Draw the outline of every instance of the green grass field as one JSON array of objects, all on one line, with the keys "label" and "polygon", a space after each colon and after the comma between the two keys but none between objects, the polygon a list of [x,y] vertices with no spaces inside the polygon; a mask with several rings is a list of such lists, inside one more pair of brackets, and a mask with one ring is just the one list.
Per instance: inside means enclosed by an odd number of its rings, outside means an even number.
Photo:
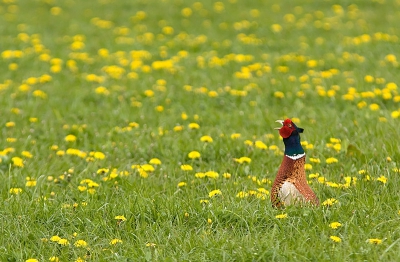
[{"label": "green grass field", "polygon": [[[181,0],[100,0],[96,1],[56,0],[2,0],[0,4],[0,178],[0,243],[0,261],[335,261],[398,261],[400,252],[399,135],[400,105],[399,0],[340,1],[324,0],[245,1],[235,0],[193,2]],[[280,125],[274,121],[290,117],[303,129],[302,142],[307,154],[307,176],[322,205],[318,207],[302,207],[272,208],[269,198],[271,185],[283,157],[283,144],[275,128]]]}]

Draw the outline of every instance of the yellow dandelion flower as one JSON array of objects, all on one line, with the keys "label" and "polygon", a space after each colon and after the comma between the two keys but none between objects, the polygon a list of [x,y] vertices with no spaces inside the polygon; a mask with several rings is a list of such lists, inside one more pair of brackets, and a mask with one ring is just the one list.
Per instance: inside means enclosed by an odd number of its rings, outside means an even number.
[{"label": "yellow dandelion flower", "polygon": [[339,160],[333,157],[329,157],[331,158],[327,158],[326,161],[327,164],[337,163],[338,161]]},{"label": "yellow dandelion flower", "polygon": [[149,162],[149,164],[156,165],[160,165],[163,163],[157,158],[152,158]]},{"label": "yellow dandelion flower", "polygon": [[15,127],[15,122],[8,122],[4,125],[7,127]]},{"label": "yellow dandelion flower", "polygon": [[193,167],[191,165],[185,164],[180,166],[181,170],[186,171],[192,171],[193,169]]},{"label": "yellow dandelion flower", "polygon": [[126,221],[127,219],[122,215],[117,215],[119,216],[115,216],[114,219],[121,221]]},{"label": "yellow dandelion flower", "polygon": [[209,200],[200,200],[200,204],[205,204],[209,203]]},{"label": "yellow dandelion flower", "polygon": [[96,159],[100,159],[101,160],[105,158],[105,154],[101,152],[96,152],[98,151],[94,152],[93,157]]},{"label": "yellow dandelion flower", "polygon": [[124,242],[120,239],[119,239],[115,238],[117,239],[112,239],[109,244],[111,245],[115,245],[119,243],[123,243]]},{"label": "yellow dandelion flower", "polygon": [[250,140],[245,140],[244,144],[245,142],[245,145],[249,146],[253,146],[253,142]]},{"label": "yellow dandelion flower", "polygon": [[201,154],[197,151],[191,151],[188,155],[189,158],[191,159],[195,159],[200,158]]},{"label": "yellow dandelion flower", "polygon": [[25,186],[28,187],[35,187],[37,185],[37,181],[33,178],[29,177],[26,177],[26,182]]},{"label": "yellow dandelion flower", "polygon": [[231,178],[231,174],[229,173],[223,173],[222,176],[226,179],[227,179]]},{"label": "yellow dandelion flower", "polygon": [[268,148],[266,144],[261,141],[257,140],[255,143],[255,147],[261,149],[266,150]]},{"label": "yellow dandelion flower", "polygon": [[219,177],[219,174],[217,172],[213,171],[207,171],[205,174],[206,177],[215,179]]},{"label": "yellow dandelion flower", "polygon": [[372,239],[368,239],[368,243],[372,244],[376,244],[377,245],[382,243],[382,240],[380,239],[374,238]]},{"label": "yellow dandelion flower", "polygon": [[78,139],[77,138],[75,135],[69,134],[71,135],[68,135],[63,139],[67,142],[74,142]]},{"label": "yellow dandelion flower", "polygon": [[330,236],[330,239],[334,242],[338,243],[341,242],[341,238],[337,236]]},{"label": "yellow dandelion flower", "polygon": [[400,111],[394,111],[392,112],[391,113],[391,117],[394,119],[396,119],[400,117]]},{"label": "yellow dandelion flower", "polygon": [[387,182],[387,178],[385,176],[381,175],[378,179],[377,177],[377,181],[382,182],[380,183],[386,184]]},{"label": "yellow dandelion flower", "polygon": [[234,161],[241,164],[244,163],[251,163],[251,159],[248,157],[242,157],[238,158],[234,158]]},{"label": "yellow dandelion flower", "polygon": [[21,154],[22,156],[28,158],[32,158],[33,156],[30,152],[26,151],[22,151]]},{"label": "yellow dandelion flower", "polygon": [[177,125],[179,126],[175,126],[173,129],[173,131],[178,132],[182,131],[183,130],[183,126],[181,125]]},{"label": "yellow dandelion flower", "polygon": [[11,160],[13,164],[13,166],[18,167],[24,167],[23,160],[22,158],[17,157],[13,157]]},{"label": "yellow dandelion flower", "polygon": [[69,241],[66,239],[61,238],[56,242],[59,244],[65,246],[69,245]]},{"label": "yellow dandelion flower", "polygon": [[87,246],[87,242],[83,240],[77,240],[74,244],[75,247],[86,247]]},{"label": "yellow dandelion flower", "polygon": [[39,260],[38,259],[30,258],[24,261],[27,262],[39,262]]},{"label": "yellow dandelion flower", "polygon": [[336,229],[342,226],[342,224],[338,222],[333,222],[329,224],[329,227],[333,229]]},{"label": "yellow dandelion flower", "polygon": [[16,195],[21,193],[22,191],[22,189],[20,188],[10,188],[9,193],[11,194],[15,194]]},{"label": "yellow dandelion flower", "polygon": [[49,261],[52,262],[59,262],[59,258],[55,256],[53,256],[49,258]]},{"label": "yellow dandelion flower", "polygon": [[151,165],[149,164],[143,164],[145,165],[141,165],[140,168],[145,171],[148,172],[152,172],[156,169]]},{"label": "yellow dandelion flower", "polygon": [[278,24],[274,24],[271,26],[271,30],[275,33],[280,33],[278,32],[282,31],[282,26]]},{"label": "yellow dandelion flower", "polygon": [[209,197],[211,198],[218,195],[222,195],[222,194],[221,190],[217,189],[215,190],[211,190],[213,191],[209,192]]},{"label": "yellow dandelion flower", "polygon": [[281,99],[285,97],[285,94],[283,92],[279,91],[275,91],[274,93],[274,97]]},{"label": "yellow dandelion flower", "polygon": [[196,174],[195,172],[195,177],[198,178],[202,178],[206,177],[206,174],[202,172],[197,172]]},{"label": "yellow dandelion flower", "polygon": [[305,170],[312,170],[312,168],[313,168],[311,164],[308,163],[304,165]]},{"label": "yellow dandelion flower", "polygon": [[187,186],[187,183],[185,182],[179,182],[177,186],[178,187],[180,188],[181,187]]},{"label": "yellow dandelion flower", "polygon": [[276,215],[275,218],[280,219],[284,219],[288,217],[288,215],[286,214],[278,214],[280,215]]},{"label": "yellow dandelion flower", "polygon": [[331,206],[339,202],[334,198],[330,198],[328,199],[324,201],[323,201],[322,205],[325,206]]},{"label": "yellow dandelion flower", "polygon": [[233,135],[232,133],[230,137],[232,138],[230,139],[236,139],[240,138],[241,134],[237,133],[233,133]]},{"label": "yellow dandelion flower", "polygon": [[320,163],[320,159],[318,158],[310,158],[310,162],[315,163]]},{"label": "yellow dandelion flower", "polygon": [[200,125],[196,123],[191,123],[188,125],[189,129],[199,129],[200,127]]},{"label": "yellow dandelion flower", "polygon": [[369,106],[370,110],[375,111],[379,110],[380,108],[380,106],[378,104],[374,103]]},{"label": "yellow dandelion flower", "polygon": [[211,136],[205,135],[207,136],[202,136],[200,139],[200,141],[210,143],[214,142],[213,141],[213,140]]}]

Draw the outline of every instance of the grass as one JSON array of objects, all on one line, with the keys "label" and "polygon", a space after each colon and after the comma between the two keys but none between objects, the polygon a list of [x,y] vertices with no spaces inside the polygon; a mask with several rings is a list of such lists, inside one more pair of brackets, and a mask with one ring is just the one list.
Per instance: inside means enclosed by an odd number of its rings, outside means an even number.
[{"label": "grass", "polygon": [[[1,67],[0,86],[0,176],[1,261],[383,261],[396,261],[400,251],[399,147],[397,143],[400,111],[398,48],[400,31],[396,25],[400,1],[276,1],[239,1],[205,2],[144,0],[138,1],[26,1],[4,0],[0,5]],[[307,178],[323,205],[314,208],[293,206],[278,210],[271,207],[268,192],[282,158],[283,145],[275,129],[275,120],[291,117],[305,131],[302,140],[307,153]],[[201,157],[192,159],[188,154],[196,150]],[[238,163],[240,157],[247,157],[250,162]],[[329,225],[337,221],[342,225],[335,229]],[[182,165],[190,165],[192,170],[182,170]]]}]

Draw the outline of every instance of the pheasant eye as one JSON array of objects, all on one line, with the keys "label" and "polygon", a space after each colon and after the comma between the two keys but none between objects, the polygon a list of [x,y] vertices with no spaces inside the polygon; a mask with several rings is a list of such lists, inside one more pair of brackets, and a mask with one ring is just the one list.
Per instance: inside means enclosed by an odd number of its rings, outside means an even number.
[{"label": "pheasant eye", "polygon": [[293,126],[290,124],[288,124],[288,127],[291,128]]}]

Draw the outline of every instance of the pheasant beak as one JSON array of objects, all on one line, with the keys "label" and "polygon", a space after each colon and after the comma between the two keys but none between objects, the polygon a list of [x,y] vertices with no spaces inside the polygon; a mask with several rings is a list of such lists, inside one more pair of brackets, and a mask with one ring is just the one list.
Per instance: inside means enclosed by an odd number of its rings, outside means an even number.
[{"label": "pheasant beak", "polygon": [[[285,120],[277,120],[274,122],[281,123],[279,124],[283,125],[284,121]],[[275,130],[279,130],[282,128],[278,127],[280,128],[274,128]]]}]

